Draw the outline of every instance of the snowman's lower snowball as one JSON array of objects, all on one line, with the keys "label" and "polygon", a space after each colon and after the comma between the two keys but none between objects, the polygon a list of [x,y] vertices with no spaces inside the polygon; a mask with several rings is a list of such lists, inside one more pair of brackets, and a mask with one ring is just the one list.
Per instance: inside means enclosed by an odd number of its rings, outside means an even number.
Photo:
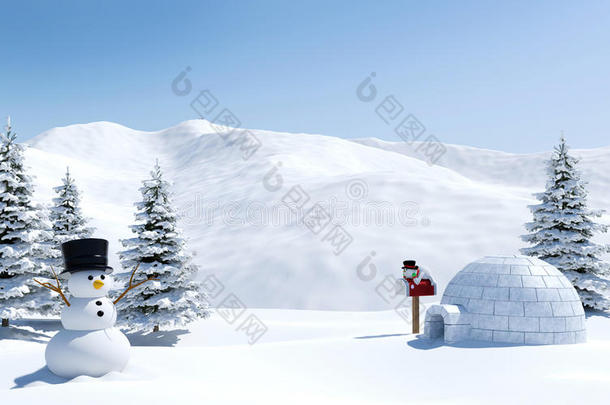
[{"label": "snowman's lower snowball", "polygon": [[53,373],[64,378],[73,378],[80,375],[87,375],[93,377],[99,377],[112,371],[122,371],[128,362],[130,345],[124,334],[117,328],[112,328],[90,331],[68,330],[61,330],[48,343],[45,354],[46,363]]}]

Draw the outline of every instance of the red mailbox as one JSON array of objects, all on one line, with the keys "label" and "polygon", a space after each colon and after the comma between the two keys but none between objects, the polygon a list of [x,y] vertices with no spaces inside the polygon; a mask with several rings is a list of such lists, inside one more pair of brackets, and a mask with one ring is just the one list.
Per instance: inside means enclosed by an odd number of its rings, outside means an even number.
[{"label": "red mailbox", "polygon": [[403,262],[403,278],[407,287],[407,296],[415,297],[416,296],[431,296],[436,295],[436,287],[435,283],[429,274],[419,268],[414,260],[408,260]]},{"label": "red mailbox", "polygon": [[412,279],[407,279],[409,288],[408,296],[431,296],[435,295],[435,287],[431,280],[427,279],[422,279],[419,285],[415,284]]},{"label": "red mailbox", "polygon": [[436,294],[436,285],[431,276],[417,266],[415,260],[407,260],[403,262],[403,280],[407,288],[407,296],[412,297],[412,333],[415,334],[419,333],[419,296],[431,296]]}]

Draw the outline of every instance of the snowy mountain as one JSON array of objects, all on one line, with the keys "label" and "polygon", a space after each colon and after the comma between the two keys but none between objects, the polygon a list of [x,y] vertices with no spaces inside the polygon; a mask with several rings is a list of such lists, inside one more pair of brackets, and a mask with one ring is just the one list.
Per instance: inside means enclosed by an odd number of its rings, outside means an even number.
[{"label": "snowy mountain", "polygon": [[[466,146],[445,144],[447,151],[435,164],[451,169],[477,182],[502,185],[508,187],[525,188],[526,194],[535,189],[541,191],[547,178],[545,171],[546,162],[550,156],[550,146],[549,151],[529,154],[515,154]],[[585,178],[589,180],[590,201],[593,206],[602,207],[610,198],[610,190],[607,186],[610,182],[610,146],[596,149],[580,150],[574,150],[574,155],[581,159],[579,167]],[[422,158],[421,152],[417,152],[417,144],[411,145],[401,142],[389,142],[374,138],[356,139],[355,142],[384,150],[398,153],[415,158]]]},{"label": "snowy mountain", "polygon": [[[526,205],[535,203],[531,193],[543,190],[545,176],[542,166],[550,153],[519,155],[452,145],[437,166],[430,166],[409,145],[370,139],[351,141],[328,136],[251,130],[262,146],[245,160],[243,146],[229,128],[219,133],[205,120],[192,120],[158,132],[136,131],[114,123],[102,122],[51,129],[31,140],[25,159],[36,177],[36,200],[49,203],[67,165],[82,193],[83,211],[97,230],[94,236],[110,239],[111,265],[120,270],[116,253],[120,248],[117,239],[131,236],[127,226],[133,223],[134,202],[138,200],[140,181],[146,177],[158,157],[167,179],[174,181],[174,194],[184,230],[201,270],[201,278],[213,274],[225,287],[220,299],[233,292],[247,307],[350,310],[372,310],[393,308],[397,300],[389,300],[384,277],[399,278],[402,259],[415,258],[435,276],[442,290],[452,276],[467,263],[483,255],[516,254],[523,245],[518,236],[524,233],[523,223],[531,217]],[[610,198],[610,148],[573,151],[581,159],[585,179],[590,181],[591,207],[604,208]],[[319,201],[333,221],[316,234],[298,219]],[[296,185],[309,196],[301,212],[294,213],[281,199]],[[354,240],[337,256],[330,241],[334,224],[340,224]],[[610,222],[607,214],[601,221]]]}]

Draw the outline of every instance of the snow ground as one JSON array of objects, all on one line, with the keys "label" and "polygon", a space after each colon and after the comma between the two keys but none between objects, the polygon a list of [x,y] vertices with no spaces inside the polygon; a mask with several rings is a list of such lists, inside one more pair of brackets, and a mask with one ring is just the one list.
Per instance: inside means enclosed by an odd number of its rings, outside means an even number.
[{"label": "snow ground", "polygon": [[130,363],[124,373],[112,373],[99,379],[80,377],[68,382],[52,375],[44,366],[44,345],[60,326],[57,320],[22,321],[9,329],[0,329],[0,397],[3,404],[107,404],[140,403],[146,404],[257,403],[337,403],[352,404],[437,403],[463,404],[482,403],[530,404],[552,403],[607,404],[610,392],[610,319],[599,314],[589,314],[587,321],[588,340],[586,344],[550,346],[502,346],[470,344],[465,346],[448,346],[420,339],[410,334],[410,325],[392,311],[352,312],[262,309],[250,309],[269,329],[255,345],[249,345],[245,333],[235,330],[239,321],[230,326],[216,313],[208,320],[196,322],[187,330],[162,333],[155,338],[145,335],[130,337],[138,346],[133,347]]}]

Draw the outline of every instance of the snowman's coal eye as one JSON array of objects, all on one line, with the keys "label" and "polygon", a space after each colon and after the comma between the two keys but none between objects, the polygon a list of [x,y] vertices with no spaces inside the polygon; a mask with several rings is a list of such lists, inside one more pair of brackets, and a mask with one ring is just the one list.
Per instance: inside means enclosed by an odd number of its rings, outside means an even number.
[{"label": "snowman's coal eye", "polygon": [[104,277],[106,276],[102,275],[99,277],[103,280],[106,278]]},{"label": "snowman's coal eye", "polygon": [[91,275],[89,275],[88,278],[88,280],[93,280],[93,276]]}]

